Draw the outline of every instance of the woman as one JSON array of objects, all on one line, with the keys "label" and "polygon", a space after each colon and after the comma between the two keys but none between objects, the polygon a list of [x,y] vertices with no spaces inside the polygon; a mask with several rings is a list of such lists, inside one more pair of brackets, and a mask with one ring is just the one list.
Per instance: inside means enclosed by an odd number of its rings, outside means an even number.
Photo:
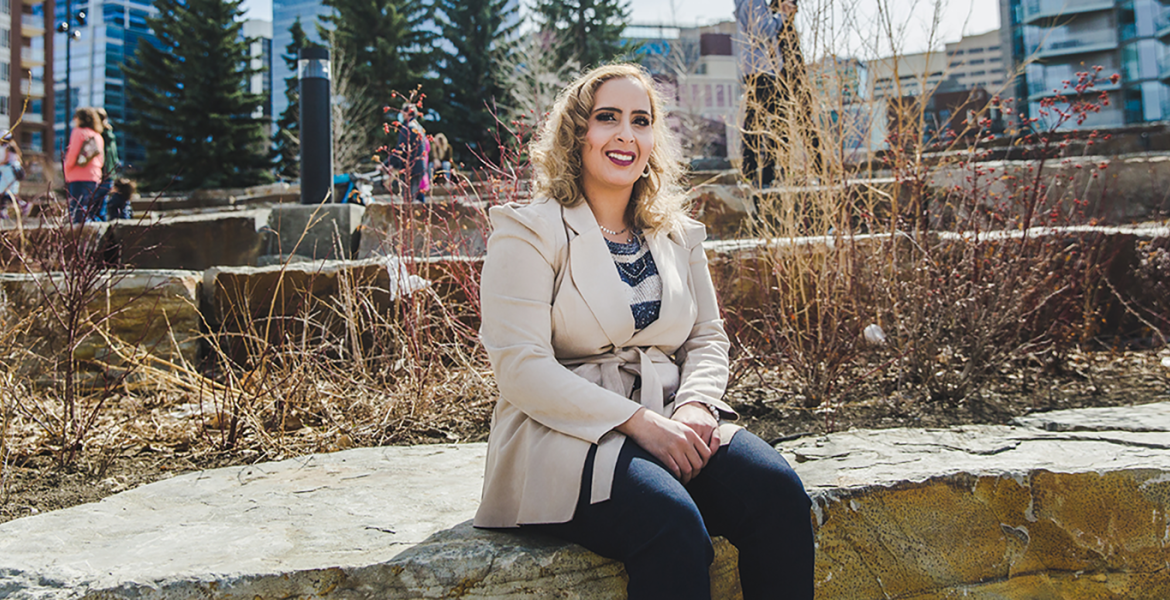
[{"label": "woman", "polygon": [[64,174],[69,202],[69,211],[73,224],[98,219],[101,206],[96,202],[95,193],[101,180],[104,163],[104,142],[101,135],[103,128],[99,113],[92,107],[82,107],[75,112],[72,129],[64,163]]},{"label": "woman", "polygon": [[537,172],[534,203],[492,208],[493,229],[482,277],[482,335],[500,390],[491,428],[482,502],[474,523],[481,528],[523,527],[571,541],[626,564],[629,598],[709,599],[709,567],[714,555],[709,535],[723,535],[738,547],[743,598],[812,598],[813,546],[808,497],[796,475],[779,454],[753,434],[720,420],[738,417],[721,398],[727,382],[729,348],[703,250],[704,227],[684,214],[678,146],[667,127],[661,100],[644,70],[632,65],[612,65],[592,70],[563,91],[531,151]]},{"label": "woman", "polygon": [[103,142],[103,162],[101,178],[94,195],[94,202],[99,208],[99,220],[106,221],[112,218],[119,218],[117,210],[109,208],[109,204],[119,161],[116,138],[112,123],[109,119],[107,111],[101,107],[97,107],[96,110],[102,126],[101,134]]}]

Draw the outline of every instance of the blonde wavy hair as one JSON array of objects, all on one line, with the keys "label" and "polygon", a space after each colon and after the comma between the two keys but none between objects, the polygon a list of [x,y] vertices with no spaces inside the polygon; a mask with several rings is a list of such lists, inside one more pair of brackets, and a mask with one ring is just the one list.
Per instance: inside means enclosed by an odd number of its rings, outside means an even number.
[{"label": "blonde wavy hair", "polygon": [[628,64],[613,64],[596,68],[583,75],[561,91],[548,118],[530,147],[531,160],[536,167],[535,195],[553,199],[569,208],[585,200],[582,183],[582,152],[589,119],[595,103],[596,90],[603,84],[613,79],[628,78],[641,84],[650,98],[652,128],[655,142],[649,158],[650,176],[638,179],[633,188],[629,207],[636,227],[653,232],[674,227],[685,213],[685,196],[682,187],[684,173],[679,142],[666,124],[663,101],[648,73],[639,66]]}]

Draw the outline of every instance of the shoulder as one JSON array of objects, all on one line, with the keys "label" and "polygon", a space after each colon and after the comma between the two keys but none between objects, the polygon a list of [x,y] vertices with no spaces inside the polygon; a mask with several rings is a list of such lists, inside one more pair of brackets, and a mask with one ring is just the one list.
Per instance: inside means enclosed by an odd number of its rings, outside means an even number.
[{"label": "shoulder", "polygon": [[692,249],[697,246],[701,245],[707,238],[706,228],[703,223],[689,216],[683,215],[678,217],[671,230],[671,236],[678,243],[688,249]]},{"label": "shoulder", "polygon": [[545,238],[552,239],[561,222],[560,204],[550,199],[540,198],[528,203],[509,203],[493,207],[488,211],[494,235],[498,233],[518,234],[527,237]]}]

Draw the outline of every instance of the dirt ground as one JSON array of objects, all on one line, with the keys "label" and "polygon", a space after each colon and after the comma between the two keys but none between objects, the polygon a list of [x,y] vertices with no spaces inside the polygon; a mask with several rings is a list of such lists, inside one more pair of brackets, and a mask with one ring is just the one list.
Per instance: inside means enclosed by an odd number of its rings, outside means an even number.
[{"label": "dirt ground", "polygon": [[[1074,353],[1057,373],[1035,362],[1019,365],[1010,373],[998,375],[978,392],[959,402],[928,401],[915,389],[889,391],[889,383],[876,378],[853,390],[848,401],[829,410],[805,408],[790,382],[790,375],[779,369],[743,370],[727,396],[748,429],[769,440],[860,428],[924,427],[935,428],[966,424],[1009,424],[1014,417],[1028,413],[1084,407],[1134,405],[1170,400],[1170,349],[1151,351]],[[101,441],[99,449],[89,449],[75,465],[63,470],[50,450],[16,456],[0,467],[0,522],[93,501],[144,484],[193,471],[286,458],[282,455],[270,456],[252,448],[218,451],[205,431],[201,433],[198,419],[163,402],[128,398],[112,407],[111,424],[94,439]],[[485,440],[492,406],[480,402],[467,411],[464,421],[441,428],[442,436],[428,430],[405,443]],[[150,422],[150,427],[119,432],[119,424]],[[322,450],[336,449],[334,444],[321,446]]]}]

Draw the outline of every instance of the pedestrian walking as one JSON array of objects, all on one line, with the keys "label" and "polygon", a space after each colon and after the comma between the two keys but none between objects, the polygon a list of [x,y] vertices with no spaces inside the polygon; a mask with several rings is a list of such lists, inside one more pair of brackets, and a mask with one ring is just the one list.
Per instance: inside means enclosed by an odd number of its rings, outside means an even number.
[{"label": "pedestrian walking", "polygon": [[73,118],[73,127],[68,146],[64,163],[64,171],[70,218],[74,224],[99,219],[101,207],[95,200],[96,190],[102,179],[102,173],[104,166],[104,141],[101,135],[103,125],[97,110],[91,107],[84,107],[77,110]]},{"label": "pedestrian walking", "polygon": [[99,106],[96,110],[102,122],[102,136],[104,144],[104,157],[102,173],[102,177],[95,193],[95,201],[101,207],[100,214],[100,220],[105,221],[117,216],[111,217],[107,207],[108,198],[116,178],[119,165],[119,158],[116,138],[113,126],[109,119],[107,111]]}]

